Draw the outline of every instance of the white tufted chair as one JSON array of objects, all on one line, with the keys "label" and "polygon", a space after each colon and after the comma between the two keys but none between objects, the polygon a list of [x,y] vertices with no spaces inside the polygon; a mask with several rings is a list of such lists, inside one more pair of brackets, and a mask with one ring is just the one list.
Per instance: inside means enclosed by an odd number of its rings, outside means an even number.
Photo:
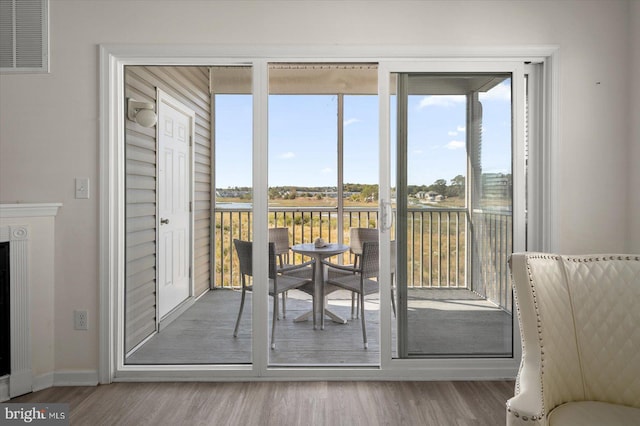
[{"label": "white tufted chair", "polygon": [[520,253],[512,255],[510,262],[514,285],[514,295],[522,339],[522,359],[516,382],[515,396],[507,402],[507,425],[607,425],[640,425],[640,255],[626,255],[563,256],[537,253]]}]

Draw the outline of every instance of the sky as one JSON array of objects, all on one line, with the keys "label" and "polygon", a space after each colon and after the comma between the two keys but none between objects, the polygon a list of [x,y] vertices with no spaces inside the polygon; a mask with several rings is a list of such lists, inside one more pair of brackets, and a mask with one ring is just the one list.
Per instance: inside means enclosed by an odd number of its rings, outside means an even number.
[{"label": "sky", "polygon": [[[337,95],[271,95],[269,99],[269,186],[337,186]],[[413,185],[430,185],[438,179],[450,180],[457,175],[465,175],[466,165],[466,96],[413,96],[408,97],[408,184]],[[216,188],[251,186],[252,182],[252,118],[251,95],[216,95]],[[378,149],[378,96],[350,95],[344,97],[344,183],[377,183],[379,162]],[[480,96],[483,112],[482,158],[483,172],[510,173],[511,155],[510,80],[507,80]],[[392,136],[396,133],[392,118]],[[390,161],[395,162],[395,154]]]}]

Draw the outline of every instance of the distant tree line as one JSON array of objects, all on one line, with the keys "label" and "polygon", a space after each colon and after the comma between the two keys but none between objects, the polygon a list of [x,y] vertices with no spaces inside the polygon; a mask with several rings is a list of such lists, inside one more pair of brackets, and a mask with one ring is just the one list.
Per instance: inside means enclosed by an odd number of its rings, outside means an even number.
[{"label": "distant tree line", "polygon": [[448,185],[446,179],[439,179],[430,185],[408,185],[408,196],[415,196],[420,192],[433,192],[446,197],[465,197],[465,187],[466,181],[465,177],[461,175],[458,175],[451,179]]},{"label": "distant tree line", "polygon": [[[433,192],[446,197],[465,197],[465,192],[466,178],[462,175],[457,175],[448,182],[444,179],[439,179],[430,185],[408,185],[408,196],[414,196],[421,192]],[[334,186],[305,187],[297,186],[276,186],[268,188],[269,199],[294,199],[298,197],[305,197],[309,198],[314,197],[320,199],[329,194],[335,194],[338,188]],[[374,201],[378,200],[379,188],[378,184],[345,183],[343,186],[343,192],[350,194],[350,198],[356,201]],[[250,198],[252,190],[250,187],[229,187],[231,188],[217,190],[222,194],[231,193],[243,194]]]}]

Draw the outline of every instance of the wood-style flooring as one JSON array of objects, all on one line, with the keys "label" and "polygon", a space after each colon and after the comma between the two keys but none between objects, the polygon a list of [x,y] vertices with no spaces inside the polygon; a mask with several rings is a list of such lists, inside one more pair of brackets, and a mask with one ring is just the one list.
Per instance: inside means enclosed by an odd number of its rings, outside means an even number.
[{"label": "wood-style flooring", "polygon": [[510,381],[396,382],[346,382],[318,381],[312,382],[171,383],[117,383],[92,387],[56,387],[25,395],[8,402],[68,403],[70,407],[70,424],[74,426],[122,425],[127,426],[151,425],[158,426],[166,425],[283,426],[311,425],[352,426],[400,425],[467,426],[496,426],[505,424],[505,401],[513,395],[514,383]]}]

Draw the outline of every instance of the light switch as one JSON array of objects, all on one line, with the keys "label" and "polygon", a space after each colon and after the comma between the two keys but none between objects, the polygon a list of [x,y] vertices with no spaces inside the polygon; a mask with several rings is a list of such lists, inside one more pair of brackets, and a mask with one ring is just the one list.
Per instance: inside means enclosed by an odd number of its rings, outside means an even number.
[{"label": "light switch", "polygon": [[75,199],[89,199],[89,178],[75,178]]}]

